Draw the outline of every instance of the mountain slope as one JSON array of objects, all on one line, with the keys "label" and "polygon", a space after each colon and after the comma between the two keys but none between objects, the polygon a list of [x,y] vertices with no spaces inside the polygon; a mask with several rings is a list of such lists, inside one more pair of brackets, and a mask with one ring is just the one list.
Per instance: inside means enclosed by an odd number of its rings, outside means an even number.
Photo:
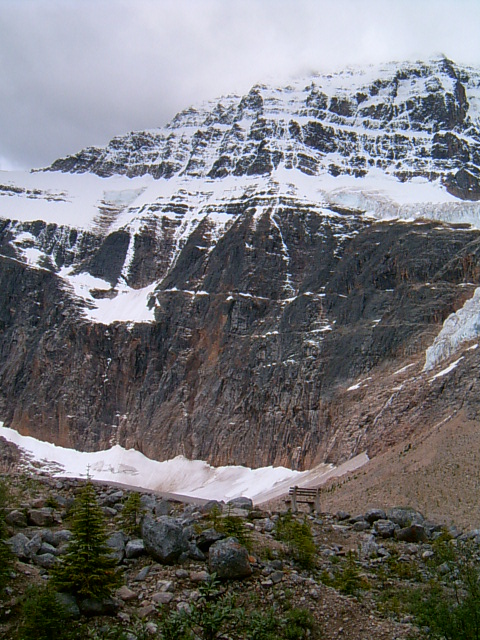
[{"label": "mountain slope", "polygon": [[[281,90],[256,87],[244,98],[232,97],[182,113],[163,129],[116,138],[104,149],[88,149],[56,162],[45,172],[0,175],[0,417],[9,427],[67,446],[90,450],[118,444],[136,448],[156,460],[182,454],[217,464],[284,465],[301,469],[322,461],[341,462],[366,449],[371,455],[461,410],[476,420],[479,394],[472,372],[479,364],[474,296],[479,280],[479,216],[480,72],[440,59],[424,63],[394,65],[308,79]],[[448,322],[461,330],[441,330],[444,320],[458,311]]]}]

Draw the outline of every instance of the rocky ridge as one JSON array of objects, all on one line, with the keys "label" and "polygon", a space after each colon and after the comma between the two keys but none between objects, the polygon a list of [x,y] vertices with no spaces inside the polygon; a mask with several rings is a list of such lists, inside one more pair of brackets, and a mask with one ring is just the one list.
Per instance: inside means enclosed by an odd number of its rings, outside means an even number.
[{"label": "rocky ridge", "polygon": [[349,69],[340,73],[297,81],[288,87],[275,89],[262,85],[255,86],[245,97],[232,96],[181,112],[164,129],[136,132],[114,138],[106,148],[92,147],[52,163],[50,170],[72,172],[92,172],[102,176],[122,174],[132,177],[148,173],[157,178],[170,178],[176,175],[217,179],[232,175],[236,176],[269,174],[281,165],[314,176],[326,171],[333,175],[347,174],[364,177],[370,168],[375,167],[404,181],[422,175],[433,181],[440,177],[454,194],[467,199],[478,199],[480,195],[478,166],[480,162],[479,114],[478,109],[480,78],[476,70],[462,67],[441,56],[426,63],[393,64],[375,68]]}]

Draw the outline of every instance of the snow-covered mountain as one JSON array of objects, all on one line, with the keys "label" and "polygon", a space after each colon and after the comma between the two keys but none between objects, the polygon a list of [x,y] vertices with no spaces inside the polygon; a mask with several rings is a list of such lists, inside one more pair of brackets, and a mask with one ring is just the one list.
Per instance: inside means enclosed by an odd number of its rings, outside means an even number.
[{"label": "snow-covered mountain", "polygon": [[[424,63],[392,64],[299,80],[284,88],[254,87],[246,97],[231,96],[181,113],[165,128],[116,137],[106,148],[88,148],[41,171],[0,174],[0,417],[9,427],[68,446],[90,450],[114,445],[131,446],[158,460],[183,455],[219,464],[286,465],[296,469],[327,461],[340,462],[364,450],[377,451],[409,430],[461,409],[476,413],[477,389],[473,380],[469,397],[460,394],[457,380],[479,365],[472,343],[477,337],[475,292],[480,278],[480,72],[441,58]],[[450,356],[457,365],[439,377],[432,369],[446,370]]]}]

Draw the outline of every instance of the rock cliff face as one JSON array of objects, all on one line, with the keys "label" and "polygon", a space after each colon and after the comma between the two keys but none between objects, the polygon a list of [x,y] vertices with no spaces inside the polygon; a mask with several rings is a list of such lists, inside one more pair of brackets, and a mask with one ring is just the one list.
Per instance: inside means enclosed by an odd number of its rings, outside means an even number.
[{"label": "rock cliff face", "polygon": [[106,149],[88,149],[53,164],[49,171],[20,176],[1,175],[0,220],[0,420],[24,433],[87,451],[118,443],[162,460],[181,454],[218,464],[279,465],[304,468],[321,461],[340,462],[366,449],[372,454],[463,409],[474,420],[480,409],[476,371],[480,364],[473,331],[445,354],[456,362],[446,374],[434,369],[422,372],[426,353],[446,320],[473,296],[480,279],[480,243],[478,194],[480,74],[442,59],[429,63],[345,73],[278,90],[256,87],[245,98],[230,97],[197,110],[183,112],[164,130],[136,133],[112,141]]}]

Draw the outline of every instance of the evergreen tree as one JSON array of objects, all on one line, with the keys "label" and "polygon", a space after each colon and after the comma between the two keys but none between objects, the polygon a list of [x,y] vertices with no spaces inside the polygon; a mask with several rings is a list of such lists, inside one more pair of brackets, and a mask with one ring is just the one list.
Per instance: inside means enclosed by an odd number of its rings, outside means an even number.
[{"label": "evergreen tree", "polygon": [[98,504],[93,484],[88,480],[76,501],[74,508],[74,520],[71,528],[73,535],[66,553],[62,560],[52,571],[53,584],[61,591],[88,598],[104,598],[111,595],[120,582],[120,577],[115,568],[116,562],[110,555],[111,551],[106,544],[107,536],[103,513]]},{"label": "evergreen tree", "polygon": [[140,525],[142,516],[145,511],[142,506],[140,494],[137,492],[133,492],[128,496],[124,502],[124,507],[121,513],[120,523],[123,530],[129,535],[140,535]]}]

